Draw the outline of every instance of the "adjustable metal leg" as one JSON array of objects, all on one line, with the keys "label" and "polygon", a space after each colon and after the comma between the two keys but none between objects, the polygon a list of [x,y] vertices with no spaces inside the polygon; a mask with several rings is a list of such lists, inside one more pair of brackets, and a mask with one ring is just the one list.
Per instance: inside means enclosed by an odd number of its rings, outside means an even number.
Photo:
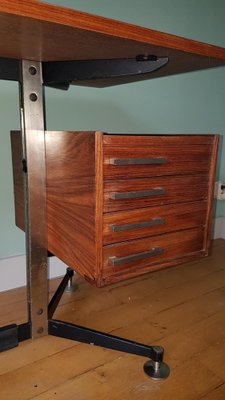
[{"label": "adjustable metal leg", "polygon": [[46,183],[45,150],[44,114],[42,81],[42,67],[40,62],[22,60],[20,69],[21,73],[20,95],[21,111],[21,119],[23,143],[23,158],[21,165],[24,173],[25,201],[26,248],[27,258],[27,276],[28,298],[28,317],[31,324],[32,337],[36,338],[47,334],[47,300],[48,296],[47,271],[47,249],[46,204]]},{"label": "adjustable metal leg", "polygon": [[149,346],[122,338],[97,331],[77,325],[71,324],[63,321],[53,320],[49,320],[49,334],[55,336],[65,338],[106,348],[146,357],[150,359],[144,366],[144,370],[151,378],[159,380],[162,379],[166,379],[169,375],[169,367],[163,361],[163,355],[164,351],[162,347],[158,346]]},{"label": "adjustable metal leg", "polygon": [[51,335],[94,345],[110,349],[138,355],[151,359],[144,364],[144,370],[147,375],[156,380],[166,379],[169,375],[170,371],[168,365],[163,362],[164,349],[160,346],[149,346],[122,338],[77,325],[62,321],[51,319],[57,306],[68,283],[73,276],[73,270],[67,268],[66,274],[57,289],[49,304],[48,311],[49,318],[48,325],[48,333]]},{"label": "adjustable metal leg", "polygon": [[66,293],[74,292],[78,289],[78,285],[74,280],[74,271],[69,268],[68,267],[67,271],[69,270],[71,274],[70,279],[69,279],[66,287],[65,290]]},{"label": "adjustable metal leg", "polygon": [[165,379],[169,376],[170,372],[169,366],[165,363],[163,361],[159,362],[151,360],[150,360],[145,363],[143,368],[144,368],[145,373],[153,379],[156,380],[161,380]]}]

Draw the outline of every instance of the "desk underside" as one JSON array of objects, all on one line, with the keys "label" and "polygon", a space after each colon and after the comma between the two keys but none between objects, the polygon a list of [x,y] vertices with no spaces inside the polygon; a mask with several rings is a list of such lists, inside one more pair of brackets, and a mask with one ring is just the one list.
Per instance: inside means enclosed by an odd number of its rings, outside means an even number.
[{"label": "desk underside", "polygon": [[139,55],[155,55],[159,57],[169,57],[169,64],[160,70],[152,73],[151,77],[158,77],[225,65],[225,49],[153,30],[140,27],[117,21],[35,1],[16,0],[12,1],[2,0],[0,6],[0,57],[42,61],[78,60],[134,58]]}]

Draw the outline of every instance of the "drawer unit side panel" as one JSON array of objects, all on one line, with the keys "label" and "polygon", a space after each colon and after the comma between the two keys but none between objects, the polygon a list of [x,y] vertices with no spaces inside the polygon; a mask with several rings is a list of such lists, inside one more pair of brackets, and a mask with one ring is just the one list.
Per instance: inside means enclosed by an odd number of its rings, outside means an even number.
[{"label": "drawer unit side panel", "polygon": [[93,266],[96,262],[95,235],[96,235],[95,218],[95,152],[95,134],[92,132],[46,132],[47,190],[48,225],[49,231],[48,240],[49,250],[63,261],[69,266],[79,272],[82,276],[86,276],[90,279],[94,279],[94,270]]},{"label": "drawer unit side panel", "polygon": [[219,143],[219,135],[214,135],[214,139],[212,149],[212,156],[210,161],[209,180],[209,186],[207,202],[208,203],[207,216],[205,235],[205,247],[209,247],[210,246],[212,229],[211,228],[212,224],[213,206],[214,189],[216,173],[217,156]]},{"label": "drawer unit side panel", "polygon": [[[48,245],[48,250],[81,275],[91,281],[96,278],[96,273],[95,269],[96,261],[96,221],[95,217],[96,203],[95,158],[95,132],[77,132],[55,131],[46,131],[47,201]],[[19,227],[24,230],[23,184],[21,163],[22,155],[21,148],[22,138],[20,132],[11,132],[11,138],[13,159],[14,177],[14,183],[16,222]]]}]

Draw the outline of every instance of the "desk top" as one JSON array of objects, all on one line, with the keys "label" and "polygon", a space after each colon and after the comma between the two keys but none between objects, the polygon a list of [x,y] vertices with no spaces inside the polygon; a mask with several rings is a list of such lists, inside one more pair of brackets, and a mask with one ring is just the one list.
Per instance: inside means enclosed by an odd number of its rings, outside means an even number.
[{"label": "desk top", "polygon": [[40,61],[105,59],[124,58],[134,58],[138,55],[155,55],[161,57],[170,57],[167,66],[153,73],[153,77],[163,76],[225,65],[225,49],[153,30],[144,28],[113,20],[32,0],[1,0],[0,5],[0,57],[21,59],[21,58]]}]

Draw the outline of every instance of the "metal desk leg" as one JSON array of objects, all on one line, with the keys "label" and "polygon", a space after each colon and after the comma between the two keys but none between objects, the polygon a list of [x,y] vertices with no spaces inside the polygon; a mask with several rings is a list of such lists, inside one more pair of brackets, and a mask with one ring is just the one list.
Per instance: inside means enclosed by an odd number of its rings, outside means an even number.
[{"label": "metal desk leg", "polygon": [[42,68],[41,63],[25,60],[21,60],[21,79],[20,92],[21,114],[21,120],[23,140],[23,161],[22,165],[24,173],[25,201],[26,240],[27,260],[28,313],[29,321],[31,324],[31,335],[33,339],[47,334],[48,330],[47,315],[48,294],[47,271],[47,237],[46,214],[46,177],[45,154],[45,128],[43,98],[42,79]]},{"label": "metal desk leg", "polygon": [[[47,310],[48,291],[47,278],[47,234],[46,201],[46,183],[44,115],[42,83],[42,72],[41,63],[23,60],[20,66],[21,98],[20,96],[23,145],[23,158],[21,166],[24,173],[26,229],[28,292],[28,306],[29,322],[18,326],[14,324],[0,328],[0,352],[16,346],[21,341],[31,337],[36,338],[48,334],[77,341],[146,357],[150,359],[144,366],[144,370],[152,379],[166,379],[169,375],[169,367],[163,361],[163,348],[159,346],[149,346],[77,325],[66,322],[51,319],[68,282],[73,275],[73,271],[69,270],[59,286],[49,305],[49,321]],[[18,66],[16,63],[16,73]]]}]

